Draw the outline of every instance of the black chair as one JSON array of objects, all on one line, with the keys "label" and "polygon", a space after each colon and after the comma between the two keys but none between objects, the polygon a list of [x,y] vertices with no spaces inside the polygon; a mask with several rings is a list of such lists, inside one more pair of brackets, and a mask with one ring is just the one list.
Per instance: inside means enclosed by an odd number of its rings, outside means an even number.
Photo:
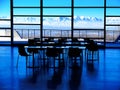
[{"label": "black chair", "polygon": [[[28,46],[34,46],[38,44],[36,43],[40,41],[40,39],[39,38],[35,38],[33,39],[28,39]],[[39,53],[39,50],[37,49],[32,48],[28,48],[27,51],[32,54],[33,53],[38,54],[40,57]],[[39,43],[39,45],[40,45],[40,44]]]},{"label": "black chair", "polygon": [[[78,48],[69,48],[68,55],[69,56],[69,63],[71,63],[71,61],[72,61],[73,64],[77,64],[77,60],[79,60],[80,63],[81,65],[81,62],[83,61],[83,54],[82,54],[82,50]],[[79,58],[77,59],[77,58]],[[72,60],[70,61],[70,60]]]},{"label": "black chair", "polygon": [[18,68],[19,56],[23,56],[26,57],[26,66],[27,68],[28,60],[28,56],[31,56],[31,54],[28,54],[25,49],[23,45],[19,45],[21,46],[18,46],[18,54],[16,67]]},{"label": "black chair", "polygon": [[39,45],[37,46],[41,45],[41,41],[40,38],[34,38],[34,45]]},{"label": "black chair", "polygon": [[34,39],[28,39],[28,45],[33,46],[35,45],[35,43]]},{"label": "black chair", "polygon": [[[55,61],[57,56],[58,58],[59,54],[56,48],[47,48],[46,52],[47,60],[48,65],[50,62],[50,58],[53,58],[54,62],[53,61],[54,65],[53,67],[55,67]],[[49,62],[48,60],[49,57]],[[51,67],[51,66],[50,65],[50,67]]]},{"label": "black chair", "polygon": [[63,48],[56,48],[56,51],[58,55],[59,65],[59,67],[64,67],[65,62],[64,61],[64,55],[63,51],[64,53]]},{"label": "black chair", "polygon": [[99,60],[99,49],[97,44],[93,41],[90,42],[90,43],[86,45],[86,52],[87,58],[87,62],[89,61],[93,61],[92,62],[96,60],[100,61]]}]

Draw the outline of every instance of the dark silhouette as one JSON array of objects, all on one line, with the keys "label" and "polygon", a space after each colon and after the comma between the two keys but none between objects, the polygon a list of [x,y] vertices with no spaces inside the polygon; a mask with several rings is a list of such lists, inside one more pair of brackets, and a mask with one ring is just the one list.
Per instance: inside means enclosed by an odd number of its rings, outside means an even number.
[{"label": "dark silhouette", "polygon": [[26,57],[26,66],[27,68],[28,60],[28,56],[31,56],[31,54],[27,53],[24,47],[24,45],[19,45],[18,48],[18,55],[16,67],[18,67],[19,57],[19,56],[23,56]]},{"label": "dark silhouette", "polygon": [[82,69],[82,63],[78,69],[78,66],[75,67],[70,70],[72,70],[71,75],[71,77],[69,81],[69,86],[70,90],[79,90],[79,87],[81,83]]},{"label": "dark silhouette", "polygon": [[56,87],[62,83],[62,76],[64,72],[64,70],[62,69],[57,69],[53,71],[55,72],[54,73],[51,80],[48,80],[47,85],[48,89],[54,90],[58,88]]}]

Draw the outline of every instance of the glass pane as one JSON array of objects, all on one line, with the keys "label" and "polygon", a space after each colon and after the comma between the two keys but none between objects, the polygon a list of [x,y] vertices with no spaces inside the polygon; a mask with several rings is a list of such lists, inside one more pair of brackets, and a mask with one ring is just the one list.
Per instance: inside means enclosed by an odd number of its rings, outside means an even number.
[{"label": "glass pane", "polygon": [[40,6],[40,0],[13,0],[14,2],[13,1],[14,5],[15,6]]},{"label": "glass pane", "polygon": [[40,24],[40,17],[14,17],[14,23],[18,23],[31,24]]},{"label": "glass pane", "polygon": [[106,10],[106,14],[109,15],[113,15],[117,16],[118,15],[119,17],[120,13],[120,8],[107,8]]},{"label": "glass pane", "polygon": [[43,0],[43,6],[71,6],[71,0]]},{"label": "glass pane", "polygon": [[25,40],[25,41],[29,39],[30,38],[40,38],[40,29],[14,29],[14,40],[18,40],[22,41],[20,40]]},{"label": "glass pane", "polygon": [[73,36],[74,34],[74,37],[89,38],[103,38],[104,36],[104,31],[102,30],[75,30]]},{"label": "glass pane", "polygon": [[0,27],[5,28],[10,28],[10,24],[11,26],[10,21],[0,21]]},{"label": "glass pane", "polygon": [[96,0],[74,0],[74,6],[104,6],[104,0],[98,0],[100,1]]},{"label": "glass pane", "polygon": [[55,37],[69,37],[70,36],[69,33],[71,30],[71,18],[69,17],[44,17],[43,20],[43,26],[44,32],[43,30],[44,34],[44,37],[50,36]]},{"label": "glass pane", "polygon": [[4,19],[2,18],[6,19],[6,18],[10,19],[10,0],[0,0],[0,18],[1,18]]},{"label": "glass pane", "polygon": [[120,26],[106,26],[106,41],[109,42],[118,42],[119,39],[118,39],[120,35]]},{"label": "glass pane", "polygon": [[79,31],[75,30],[73,33],[73,37],[80,37],[80,31],[78,30]]},{"label": "glass pane", "polygon": [[114,24],[112,25],[116,24],[120,24],[120,17],[106,17],[106,24]]},{"label": "glass pane", "polygon": [[115,30],[113,31],[120,30],[120,26],[106,26],[106,30],[110,30],[112,31]]},{"label": "glass pane", "polygon": [[14,11],[14,15],[40,15],[40,9],[34,8],[15,8]]},{"label": "glass pane", "polygon": [[71,15],[71,8],[44,8],[43,11],[43,15]]},{"label": "glass pane", "polygon": [[69,17],[43,17],[43,28],[46,29],[53,29],[66,30],[71,30],[71,18]]},{"label": "glass pane", "polygon": [[40,25],[14,25],[14,27],[13,25],[14,29],[40,29]]},{"label": "glass pane", "polygon": [[120,6],[120,0],[106,0],[107,7],[108,6]]},{"label": "glass pane", "polygon": [[0,36],[11,36],[11,32],[10,29],[0,29]]},{"label": "glass pane", "polygon": [[10,41],[11,41],[11,37],[0,37],[0,42],[1,40],[3,44],[4,40],[6,45],[7,44],[11,44],[10,43],[5,41]]},{"label": "glass pane", "polygon": [[97,28],[103,29],[104,27],[104,9],[102,8],[78,8],[74,9],[74,28],[96,28],[99,29]]}]

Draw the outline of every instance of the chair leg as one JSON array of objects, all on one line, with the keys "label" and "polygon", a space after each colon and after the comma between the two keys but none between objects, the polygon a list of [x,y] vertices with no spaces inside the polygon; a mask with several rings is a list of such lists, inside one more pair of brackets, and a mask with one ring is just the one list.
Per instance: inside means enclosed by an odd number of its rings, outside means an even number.
[{"label": "chair leg", "polygon": [[19,56],[19,54],[18,54],[16,66],[16,68],[18,68]]}]

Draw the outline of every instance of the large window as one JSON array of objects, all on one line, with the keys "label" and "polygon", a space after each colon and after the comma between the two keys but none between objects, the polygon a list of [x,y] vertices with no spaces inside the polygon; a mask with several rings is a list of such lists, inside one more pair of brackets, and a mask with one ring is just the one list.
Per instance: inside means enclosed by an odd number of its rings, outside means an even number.
[{"label": "large window", "polygon": [[[10,15],[10,0],[3,0],[1,1],[0,2],[0,41],[5,42],[6,44],[9,43],[10,43],[11,37],[11,33],[10,26],[11,28]],[[7,42],[8,43],[6,43],[6,42]]]},{"label": "large window", "polygon": [[2,0],[0,3],[0,9],[1,13],[0,18],[0,40],[7,41],[13,41],[11,42],[20,41],[26,41],[30,38],[40,38],[42,41],[42,38],[49,37],[67,37],[72,38],[76,37],[81,38],[88,38],[93,39],[100,42],[105,44],[109,42],[116,43],[120,42],[119,38],[120,36],[120,1],[118,0],[98,0],[100,1],[95,0],[89,1],[91,0]]},{"label": "large window", "polygon": [[120,1],[118,0],[113,0],[115,1],[109,0],[107,0],[106,3],[106,8],[107,6],[106,11],[106,42],[111,42],[115,44],[118,44],[120,41],[120,11],[119,13],[120,9]]},{"label": "large window", "polygon": [[51,0],[53,1],[49,0],[43,0],[43,37],[71,37],[71,20],[72,16],[71,7],[71,0]]},{"label": "large window", "polygon": [[87,0],[74,0],[73,17],[73,37],[85,38],[89,38],[95,40],[95,41],[104,42],[104,0],[99,0],[99,2],[96,0],[91,0],[93,1]]},{"label": "large window", "polygon": [[40,0],[33,0],[35,1],[31,0],[13,0],[13,25],[14,33],[13,31],[14,35],[14,42],[17,41],[28,41],[29,38],[40,38],[41,33],[40,35],[40,33],[41,29],[40,31],[41,25],[41,9]]}]

